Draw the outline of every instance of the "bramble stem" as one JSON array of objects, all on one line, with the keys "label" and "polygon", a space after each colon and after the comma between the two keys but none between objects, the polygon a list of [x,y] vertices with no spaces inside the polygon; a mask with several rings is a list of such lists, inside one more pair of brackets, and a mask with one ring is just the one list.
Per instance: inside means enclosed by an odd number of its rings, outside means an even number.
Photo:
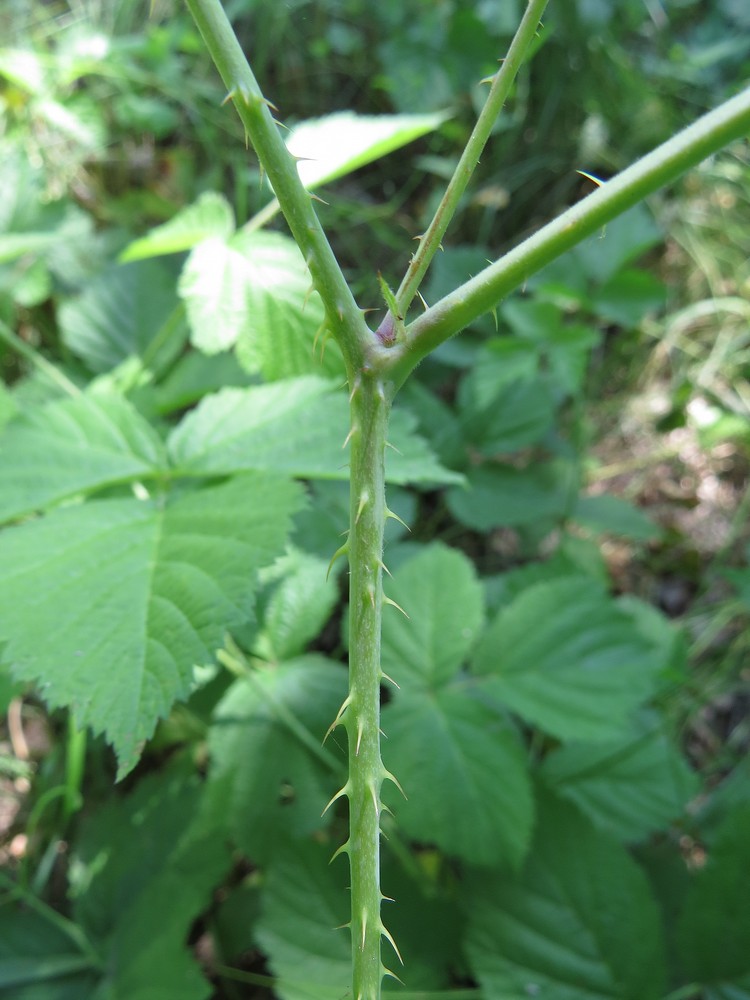
[{"label": "bramble stem", "polygon": [[501,299],[554,259],[603,227],[608,222],[725,146],[750,131],[750,86],[704,116],[611,179],[477,275],[431,307],[406,328],[406,336],[390,349],[381,351],[378,363],[399,386],[422,358],[478,317],[494,308]]},{"label": "bramble stem", "polygon": [[380,380],[363,375],[353,388],[351,407],[351,455],[349,556],[350,568],[350,612],[349,703],[344,719],[349,743],[349,777],[346,785],[350,812],[350,832],[347,846],[351,873],[351,922],[354,998],[358,1000],[378,1000],[383,970],[380,954],[382,927],[380,915],[381,895],[379,879],[381,788],[385,775],[380,753],[380,709],[383,533],[386,518],[384,456],[390,401]]},{"label": "bramble stem", "polygon": [[350,373],[357,367],[357,357],[371,336],[362,312],[358,307],[325,235],[313,206],[312,197],[300,180],[295,159],[286,147],[270,110],[271,106],[262,93],[219,0],[185,0],[214,61],[263,168],[267,174],[293,236],[307,263],[313,283],[324,304],[329,328],[340,346]]},{"label": "bramble stem", "polygon": [[500,69],[494,77],[490,92],[443,197],[428,228],[422,237],[396,295],[399,315],[404,317],[435,254],[472,176],[495,123],[533,40],[548,0],[529,0],[527,8]]}]

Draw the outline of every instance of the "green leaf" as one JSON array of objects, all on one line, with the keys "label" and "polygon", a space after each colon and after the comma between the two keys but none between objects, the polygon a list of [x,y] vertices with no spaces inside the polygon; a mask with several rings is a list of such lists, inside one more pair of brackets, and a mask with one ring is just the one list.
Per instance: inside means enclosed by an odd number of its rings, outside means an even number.
[{"label": "green leaf", "polygon": [[483,600],[482,589],[471,562],[461,553],[436,543],[424,549],[395,573],[393,579],[385,582],[386,593],[408,613],[408,619],[396,611],[386,611],[383,624],[382,645],[382,667],[403,688],[436,689],[454,678],[475,642],[483,621]]},{"label": "green leaf", "polygon": [[4,482],[0,500],[0,521],[6,521],[44,508],[74,496],[117,484],[151,477],[166,464],[165,450],[157,435],[129,402],[122,397],[83,394],[77,397],[53,402],[41,408],[32,409],[6,427],[0,438],[0,461],[3,467]]},{"label": "green leaf", "polygon": [[747,890],[747,874],[750,867],[750,803],[745,802],[735,808],[727,817],[708,856],[705,867],[695,875],[695,880],[687,895],[678,928],[680,958],[687,974],[692,979],[719,990],[718,996],[732,996],[733,985],[745,989],[750,985],[750,897]]},{"label": "green leaf", "polygon": [[[0,996],[9,1000],[76,1000],[91,996],[99,978],[96,957],[81,950],[76,941],[76,927],[59,917],[54,920],[39,912],[27,909],[13,901],[0,904]],[[65,933],[66,926],[72,927],[72,933]]]},{"label": "green leaf", "polygon": [[610,741],[615,733],[625,731],[633,711],[653,693],[660,663],[652,645],[634,629],[632,621],[590,578],[578,577],[537,584],[523,591],[495,620],[480,643],[474,662],[475,671],[484,676],[490,692],[529,722],[564,740]]},{"label": "green leaf", "polygon": [[87,364],[92,371],[99,373],[109,371],[127,359],[136,356],[143,356],[158,334],[169,331],[167,348],[181,345],[180,323],[175,320],[175,311],[179,306],[172,272],[164,265],[155,261],[145,261],[109,267],[88,282],[85,292],[60,306],[58,317],[64,343]]},{"label": "green leaf", "polygon": [[447,118],[447,114],[360,116],[348,110],[300,123],[293,130],[287,141],[287,148],[299,159],[298,170],[303,184],[310,189],[347,174],[396,150],[439,127]]},{"label": "green leaf", "polygon": [[635,260],[663,240],[663,233],[657,225],[651,212],[642,204],[638,204],[607,224],[598,235],[591,237],[573,249],[571,253],[595,283],[600,284],[607,282],[625,265]]},{"label": "green leaf", "polygon": [[664,283],[649,272],[636,269],[628,269],[615,274],[602,286],[594,290],[591,297],[591,307],[598,315],[631,330],[642,322],[647,313],[652,313],[663,310],[666,304],[667,289]]},{"label": "green leaf", "polygon": [[475,689],[454,683],[430,694],[401,692],[383,711],[384,744],[383,753],[386,766],[397,775],[407,797],[406,802],[386,788],[384,794],[396,813],[400,828],[414,839],[431,844],[475,864],[493,866],[506,863],[516,868],[521,863],[529,844],[533,814],[532,799],[523,746],[504,716],[482,702]]},{"label": "green leaf", "polygon": [[145,236],[130,243],[120,255],[120,263],[188,250],[209,237],[227,238],[234,232],[235,222],[233,210],[224,196],[209,191],[201,194],[195,202],[181,210],[168,222],[153,229]]},{"label": "green leaf", "polygon": [[552,1000],[658,1000],[665,978],[660,918],[643,873],[616,841],[595,829],[569,805],[544,795],[540,800],[536,833],[524,868],[518,875],[480,875],[471,881],[465,904],[469,919],[466,949],[471,969],[487,997],[522,1000],[534,995]]},{"label": "green leaf", "polygon": [[611,495],[604,494],[595,496],[580,496],[570,518],[580,524],[597,532],[622,536],[638,541],[649,541],[660,537],[661,531],[644,512],[624,499]]},{"label": "green leaf", "polygon": [[481,532],[504,526],[521,527],[547,520],[554,521],[563,517],[569,501],[571,470],[570,463],[548,462],[521,469],[510,466],[487,464],[470,470],[467,475],[468,487],[451,489],[447,494],[447,504],[454,516],[465,526]]},{"label": "green leaf", "polygon": [[344,376],[343,362],[336,343],[313,344],[326,319],[318,293],[312,291],[312,279],[300,251],[291,239],[279,233],[257,232],[241,232],[228,241],[217,237],[204,241],[193,250],[185,266],[179,285],[180,294],[186,303],[192,343],[203,352],[211,354],[236,345],[239,361],[248,372],[260,372],[268,382],[312,372],[339,378]]},{"label": "green leaf", "polygon": [[300,505],[301,493],[291,482],[256,473],[168,501],[103,500],[56,511],[44,518],[0,533],[0,562],[6,569],[0,584],[0,638],[8,643],[3,654],[18,679],[37,682],[45,699],[51,706],[69,705],[80,728],[86,725],[106,735],[118,754],[120,778],[136,764],[140,744],[152,734],[156,721],[191,689],[194,665],[211,660],[226,631],[249,621],[256,572],[282,551],[292,512]]},{"label": "green leaf", "polygon": [[339,590],[335,576],[328,574],[328,561],[295,549],[281,558],[264,577],[269,576],[280,580],[266,603],[262,614],[263,628],[254,645],[254,653],[263,659],[278,661],[298,656],[319,633],[331,614],[339,598]]},{"label": "green leaf", "polygon": [[331,818],[320,816],[327,802],[343,781],[339,772],[345,768],[335,733],[322,747],[322,740],[346,695],[346,670],[320,656],[309,655],[271,668],[253,670],[252,675],[235,683],[218,706],[210,735],[211,777],[218,807],[226,813],[226,825],[240,847],[252,858],[263,861],[272,856],[284,831],[299,838],[325,827]]},{"label": "green leaf", "polygon": [[541,770],[545,780],[557,793],[571,800],[600,827],[614,834],[621,840],[632,842],[643,840],[650,834],[663,829],[683,814],[688,802],[699,792],[699,782],[678,749],[664,731],[664,725],[654,713],[640,713],[632,731],[620,739],[598,744],[572,743],[557,749],[546,758]]},{"label": "green leaf", "polygon": [[351,986],[351,948],[349,931],[342,926],[349,921],[348,886],[348,868],[343,860],[328,864],[337,845],[328,843],[323,845],[297,840],[290,841],[281,835],[274,859],[267,872],[263,896],[263,910],[258,925],[257,940],[268,956],[276,981],[273,991],[283,1000],[341,1000]]},{"label": "green leaf", "polygon": [[213,993],[186,945],[191,925],[210,901],[210,894],[226,871],[230,860],[218,814],[211,815],[206,808],[201,782],[193,775],[161,773],[143,781],[130,796],[107,803],[86,820],[76,850],[72,888],[75,915],[104,958],[104,975],[100,988],[103,995],[114,1000],[206,1000]]},{"label": "green leaf", "polygon": [[[228,389],[206,399],[175,428],[168,441],[169,454],[180,471],[192,475],[223,475],[250,469],[269,469],[304,478],[348,479],[347,456],[342,447],[348,430],[348,405],[346,396],[331,383],[312,375],[247,389]],[[440,483],[461,481],[462,477],[440,466],[422,439],[412,432],[415,421],[409,413],[401,416],[395,411],[391,429],[391,440],[397,451],[387,449],[386,472],[388,481],[395,483],[420,482]]]}]

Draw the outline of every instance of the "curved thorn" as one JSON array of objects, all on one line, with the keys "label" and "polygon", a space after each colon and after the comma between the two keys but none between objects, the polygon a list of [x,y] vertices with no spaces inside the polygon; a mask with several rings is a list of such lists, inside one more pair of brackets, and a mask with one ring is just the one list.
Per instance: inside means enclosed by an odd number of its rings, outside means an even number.
[{"label": "curved thorn", "polygon": [[325,735],[322,742],[325,743],[328,737],[339,724],[341,723],[342,717],[351,703],[351,696],[347,695],[338,712],[334,720]]},{"label": "curved thorn", "polygon": [[348,781],[331,799],[325,807],[321,815],[322,817],[326,813],[331,806],[340,798],[344,796],[348,795]]},{"label": "curved thorn", "polygon": [[385,926],[381,920],[380,927],[381,935],[386,938],[393,948],[403,967],[404,963],[402,957],[393,937]]},{"label": "curved thorn", "polygon": [[357,424],[353,424],[346,437],[342,446],[342,450],[346,449],[347,446],[350,442],[355,433],[359,433],[359,428]]},{"label": "curved thorn", "polygon": [[[386,967],[387,966],[382,966],[381,976],[385,977],[386,976],[391,978],[398,982],[402,985],[405,985],[402,979],[391,970]],[[360,998],[357,999],[360,1000]]]},{"label": "curved thorn", "polygon": [[361,950],[364,951],[366,934],[367,922],[368,916],[367,911],[365,908],[362,913],[362,931]]},{"label": "curved thorn", "polygon": [[385,780],[389,780],[396,786],[403,796],[405,800],[409,801],[407,796],[398,780],[391,772],[384,768],[383,771],[383,777]]},{"label": "curved thorn", "polygon": [[371,583],[367,585],[366,589],[372,607],[375,608],[375,590],[374,585]]},{"label": "curved thorn", "polygon": [[326,575],[326,581],[328,581],[331,570],[337,559],[349,552],[349,545],[348,540],[338,548],[332,557],[329,563]]},{"label": "curved thorn", "polygon": [[[344,853],[349,853],[349,840],[347,839],[334,853],[329,860],[329,864],[333,863],[334,860],[339,856]],[[346,926],[350,926],[350,922],[349,924],[341,925],[342,927]]]},{"label": "curved thorn", "polygon": [[391,599],[384,595],[383,596],[383,602],[398,609],[409,621],[410,617],[401,606]]},{"label": "curved thorn", "polygon": [[400,690],[400,685],[389,675],[381,670],[381,678],[386,680],[393,684],[396,689]]},{"label": "curved thorn", "polygon": [[319,202],[327,206],[329,206],[330,203],[326,201],[315,193],[310,193],[310,198],[315,201]]},{"label": "curved thorn", "polygon": [[355,525],[359,520],[361,515],[365,507],[369,501],[369,494],[365,489],[360,496],[358,503],[357,511],[355,517]]},{"label": "curved thorn", "polygon": [[423,307],[425,311],[429,308],[427,303],[422,294],[419,290],[417,290],[417,294]]},{"label": "curved thorn", "polygon": [[394,445],[391,442],[387,441],[385,443],[385,447],[392,449],[398,455],[403,457],[403,453]]},{"label": "curved thorn", "polygon": [[407,524],[403,520],[403,519],[390,509],[386,508],[385,514],[386,518],[390,518],[395,520],[403,526],[407,531],[411,532],[411,530]]},{"label": "curved thorn", "polygon": [[386,565],[382,560],[379,560],[379,563],[378,563],[380,567],[389,577],[393,578],[392,574]]},{"label": "curved thorn", "polygon": [[359,376],[355,376],[349,397],[349,404],[353,401],[354,397],[359,390],[361,386],[361,379]]},{"label": "curved thorn", "polygon": [[359,755],[360,746],[364,728],[364,722],[360,719],[358,723],[357,730],[357,738],[355,752],[355,756]]},{"label": "curved thorn", "polygon": [[348,921],[348,922],[337,926],[333,928],[333,930],[348,929],[351,927],[351,921]]},{"label": "curved thorn", "polygon": [[378,795],[377,790],[374,783],[370,782],[368,786],[370,791],[376,813],[379,817],[380,811],[380,804],[378,800]]}]

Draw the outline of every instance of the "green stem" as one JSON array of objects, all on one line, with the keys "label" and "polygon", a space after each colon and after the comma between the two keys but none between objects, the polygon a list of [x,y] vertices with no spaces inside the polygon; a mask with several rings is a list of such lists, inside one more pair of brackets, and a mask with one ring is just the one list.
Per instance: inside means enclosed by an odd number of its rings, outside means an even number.
[{"label": "green stem", "polygon": [[380,956],[381,937],[385,932],[380,916],[381,894],[379,880],[381,785],[387,775],[380,756],[380,684],[382,677],[380,656],[383,597],[382,586],[383,533],[387,510],[385,501],[384,456],[391,398],[380,380],[362,374],[353,385],[351,403],[351,491],[348,551],[350,566],[350,685],[343,720],[347,730],[349,747],[349,778],[343,790],[349,799],[350,835],[344,848],[349,855],[351,874],[353,993],[354,1000],[377,1000],[380,996],[380,982],[385,971]]},{"label": "green stem", "polygon": [[501,299],[554,259],[606,225],[611,220],[726,145],[750,132],[750,87],[704,116],[593,192],[429,309],[407,327],[405,337],[393,347],[380,349],[377,365],[400,385],[422,358],[481,315],[493,309]]},{"label": "green stem", "polygon": [[350,373],[355,370],[363,348],[372,336],[357,305],[320,224],[309,193],[300,180],[294,158],[287,149],[274,119],[219,0],[186,0],[187,5],[216,65],[263,168],[267,174],[293,236],[305,259],[315,287],[325,306],[328,324],[342,351]]},{"label": "green stem", "polygon": [[87,741],[86,730],[77,728],[73,715],[69,712],[68,719],[68,735],[66,751],[66,771],[65,792],[63,806],[63,816],[66,823],[81,807],[83,801],[81,792],[85,763],[85,756]]},{"label": "green stem", "polygon": [[15,334],[4,322],[0,319],[0,341],[4,342],[15,351],[27,360],[52,382],[60,388],[67,394],[73,397],[81,396],[81,390],[61,371],[57,367],[46,360],[42,354]]},{"label": "green stem", "polygon": [[396,295],[399,316],[404,317],[437,250],[478,163],[496,120],[532,43],[548,0],[530,0],[501,68],[495,76],[487,99],[436,212],[420,242]]}]

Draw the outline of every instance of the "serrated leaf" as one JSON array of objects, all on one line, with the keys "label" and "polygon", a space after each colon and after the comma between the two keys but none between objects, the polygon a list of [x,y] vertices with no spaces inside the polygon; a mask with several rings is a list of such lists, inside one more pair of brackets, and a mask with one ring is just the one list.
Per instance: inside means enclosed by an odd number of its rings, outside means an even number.
[{"label": "serrated leaf", "polygon": [[125,262],[188,250],[209,237],[227,238],[233,233],[235,226],[234,212],[226,198],[220,194],[208,191],[201,194],[195,202],[178,212],[170,221],[153,229],[145,236],[130,243],[120,255],[120,261]]},{"label": "serrated leaf", "polygon": [[[304,478],[348,479],[347,454],[342,447],[348,428],[348,405],[346,395],[330,383],[312,375],[247,389],[228,389],[207,398],[176,427],[168,440],[168,448],[173,461],[180,471],[193,475],[222,475],[249,469],[269,469]],[[386,451],[386,478],[392,483],[427,482],[438,484],[462,481],[461,476],[440,466],[423,440],[413,433],[414,420],[409,413],[398,417],[395,410],[390,435],[394,448]]]},{"label": "serrated leaf", "polygon": [[523,469],[507,466],[487,464],[470,470],[467,474],[467,487],[449,490],[446,498],[449,509],[460,522],[470,528],[483,532],[502,526],[524,527],[545,520],[557,520],[564,516],[569,500],[571,481],[571,468],[569,463],[548,462]]},{"label": "serrated leaf", "polygon": [[[59,926],[39,913],[27,909],[15,902],[0,903],[0,996],[9,1000],[78,1000],[82,997],[92,996],[99,976],[95,955],[85,955],[74,939]],[[77,929],[71,924],[72,933]]]},{"label": "serrated leaf", "polygon": [[636,631],[629,616],[623,613],[595,582],[583,577],[541,583],[524,590],[492,623],[480,644],[474,662],[475,671],[485,677],[488,690],[523,718],[563,740],[611,740],[614,733],[624,731],[634,710],[654,692],[660,662],[651,644]]},{"label": "serrated leaf", "polygon": [[152,734],[157,719],[165,715],[175,700],[188,694],[195,665],[211,660],[226,631],[245,623],[253,611],[250,603],[257,584],[255,573],[282,551],[291,515],[302,500],[295,484],[269,475],[253,474],[179,497],[173,501],[103,500],[55,511],[45,518],[0,533],[0,562],[6,569],[0,583],[0,638],[8,643],[3,654],[17,678],[36,682],[50,706],[69,705],[79,728],[87,725],[104,734],[117,752],[121,777],[136,764],[139,745]]},{"label": "serrated leaf", "polygon": [[312,372],[338,378],[344,375],[343,362],[336,343],[314,345],[316,337],[324,323],[325,315],[320,297],[312,289],[312,279],[300,251],[292,240],[278,233],[242,232],[227,241],[216,237],[199,244],[190,255],[180,280],[179,291],[186,304],[193,345],[209,355],[236,345],[239,360],[247,371],[261,373],[267,382]]},{"label": "serrated leaf", "polygon": [[341,927],[349,921],[349,904],[346,888],[349,882],[348,867],[343,860],[327,864],[337,845],[288,840],[281,837],[275,857],[267,872],[263,895],[263,910],[258,923],[257,940],[267,955],[275,976],[274,991],[283,1000],[342,1000],[351,986],[351,947],[349,930]]},{"label": "serrated leaf", "polygon": [[284,556],[272,568],[272,576],[281,578],[263,608],[261,633],[254,645],[254,653],[264,659],[277,661],[289,659],[302,653],[307,645],[316,637],[331,614],[339,598],[339,590],[335,575],[328,574],[328,562],[313,555],[297,550]]},{"label": "serrated leaf", "polygon": [[[211,780],[226,814],[227,827],[241,848],[251,857],[262,862],[272,856],[282,833],[298,838],[322,828],[330,819],[320,816],[328,800],[342,782],[343,761],[339,748],[341,738],[336,732],[322,747],[322,741],[346,694],[346,670],[320,656],[309,655],[268,669],[254,671],[251,677],[235,682],[218,707],[209,740],[212,760]],[[299,737],[299,726],[308,734],[304,741]]]},{"label": "serrated leaf", "polygon": [[483,598],[481,586],[471,563],[462,553],[434,543],[402,566],[384,585],[387,595],[407,612],[409,619],[398,613],[386,612],[383,623],[382,646],[382,668],[395,679],[404,690],[411,687],[436,689],[453,679],[476,640],[483,620]]},{"label": "serrated leaf", "polygon": [[694,876],[695,880],[687,894],[678,927],[679,957],[689,978],[718,990],[717,996],[732,996],[733,987],[745,989],[750,985],[750,897],[747,890],[747,874],[750,867],[750,803],[744,802],[728,814],[708,855],[705,867]]},{"label": "serrated leaf", "polygon": [[306,187],[313,188],[349,173],[380,158],[437,128],[446,120],[446,114],[361,116],[349,111],[342,111],[320,118],[303,122],[293,128],[287,142],[288,149],[299,158],[298,169],[300,178]]},{"label": "serrated leaf", "polygon": [[207,1000],[212,991],[186,946],[191,924],[210,901],[210,893],[225,873],[230,860],[218,814],[211,815],[205,807],[202,786],[194,775],[161,773],[142,782],[130,796],[106,804],[84,824],[73,868],[74,913],[105,960],[100,988],[104,996],[117,1000]]},{"label": "serrated leaf", "polygon": [[156,261],[140,261],[107,268],[87,283],[86,291],[62,304],[57,314],[64,342],[73,352],[83,359],[91,370],[98,373],[107,372],[129,358],[143,355],[158,333],[169,324],[174,324],[165,351],[181,346],[182,336],[179,322],[174,322],[179,303],[176,295],[174,275],[166,266]]},{"label": "serrated leaf", "polygon": [[657,525],[641,510],[622,498],[613,495],[604,494],[593,496],[580,496],[571,515],[572,520],[597,532],[618,535],[638,541],[648,541],[659,537],[661,533]]},{"label": "serrated leaf", "polygon": [[387,801],[397,815],[399,826],[412,838],[437,846],[448,853],[478,865],[509,865],[515,868],[521,863],[529,844],[533,814],[533,805],[524,749],[508,721],[494,709],[483,703],[476,689],[454,683],[429,694],[401,693],[383,710],[383,727],[387,737],[382,746],[386,766],[396,775],[407,797],[405,802],[397,793],[384,789]]},{"label": "serrated leaf", "polygon": [[640,713],[632,731],[619,740],[597,744],[573,743],[557,749],[546,758],[541,770],[545,780],[560,795],[572,801],[599,826],[627,842],[639,841],[656,831],[663,829],[682,815],[690,799],[698,793],[700,783],[677,748],[668,737],[660,720],[654,713]]},{"label": "serrated leaf", "polygon": [[32,409],[6,427],[0,437],[0,460],[3,470],[3,480],[0,492],[0,522],[40,510],[71,497],[120,483],[153,476],[166,462],[165,450],[158,436],[128,401],[121,397],[83,394],[79,397],[53,402],[43,407]]},{"label": "serrated leaf", "polygon": [[549,1000],[657,1000],[665,979],[660,917],[643,873],[616,841],[595,829],[571,806],[544,795],[540,798],[536,832],[524,868],[518,875],[482,875],[472,880],[465,902],[469,919],[466,949],[471,969],[487,997],[524,1000],[537,995]]}]

